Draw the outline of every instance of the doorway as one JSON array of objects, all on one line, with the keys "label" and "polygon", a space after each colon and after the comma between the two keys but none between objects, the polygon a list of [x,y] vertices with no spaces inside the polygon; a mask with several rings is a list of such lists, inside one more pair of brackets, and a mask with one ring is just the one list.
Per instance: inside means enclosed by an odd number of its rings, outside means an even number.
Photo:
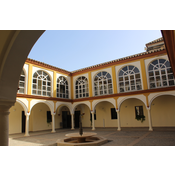
[{"label": "doorway", "polygon": [[75,111],[74,115],[75,117],[75,128],[79,128],[79,123],[80,111]]},{"label": "doorway", "polygon": [[71,116],[69,112],[70,111],[62,111],[62,122],[63,128],[71,128]]},{"label": "doorway", "polygon": [[26,117],[24,111],[22,111],[22,133],[25,133],[25,129]]}]

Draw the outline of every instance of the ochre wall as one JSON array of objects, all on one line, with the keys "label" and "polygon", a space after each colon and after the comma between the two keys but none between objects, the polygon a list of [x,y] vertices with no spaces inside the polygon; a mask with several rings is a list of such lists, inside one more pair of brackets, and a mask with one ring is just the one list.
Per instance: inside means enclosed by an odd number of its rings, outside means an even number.
[{"label": "ochre wall", "polygon": [[9,118],[9,134],[20,133],[22,132],[22,115],[23,107],[17,102],[16,101],[15,105],[10,108],[9,113],[10,111]]},{"label": "ochre wall", "polygon": [[107,102],[101,102],[98,104],[97,105],[95,109],[96,109],[96,114],[95,127],[118,127],[117,119],[111,119],[111,108],[115,108],[114,107],[111,103]]},{"label": "ochre wall", "polygon": [[[148,127],[148,115],[147,110],[143,102],[137,99],[128,99],[124,101],[121,105],[120,111],[120,115],[121,127]],[[145,117],[145,121],[142,122],[135,119],[135,106],[143,106],[143,112]]]},{"label": "ochre wall", "polygon": [[49,125],[47,122],[47,111],[50,111],[49,107],[45,104],[43,103],[39,103],[37,104],[32,108],[30,118],[30,128],[29,126],[30,131],[34,131],[45,130],[51,129],[52,127],[51,122]]},{"label": "ochre wall", "polygon": [[153,100],[151,107],[151,111],[152,125],[154,127],[168,127],[175,126],[175,97],[173,96],[167,95],[163,95],[165,96],[160,96]]}]

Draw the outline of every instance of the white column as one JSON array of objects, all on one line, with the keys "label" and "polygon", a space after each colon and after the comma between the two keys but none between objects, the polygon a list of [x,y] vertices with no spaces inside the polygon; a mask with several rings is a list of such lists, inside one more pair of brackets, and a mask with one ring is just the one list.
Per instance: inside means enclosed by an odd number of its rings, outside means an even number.
[{"label": "white column", "polygon": [[52,133],[56,132],[55,129],[55,113],[53,113],[52,116],[52,132],[51,130]]},{"label": "white column", "polygon": [[92,117],[92,130],[95,130],[95,126],[94,117],[94,113],[95,112],[91,111]]},{"label": "white column", "polygon": [[25,135],[23,136],[30,136],[29,133],[29,119],[30,113],[27,113],[26,116],[25,131]]},{"label": "white column", "polygon": [[71,130],[75,129],[74,126],[74,114],[71,114],[71,122],[72,126]]},{"label": "white column", "polygon": [[148,107],[147,106],[148,115],[149,129],[149,131],[153,131],[152,125],[151,116],[150,108]]},{"label": "white column", "polygon": [[1,101],[0,99],[0,146],[8,146],[9,142],[9,112],[10,114],[9,110],[14,104],[16,102]]},{"label": "white column", "polygon": [[116,110],[117,114],[118,125],[118,129],[116,130],[121,131],[120,120],[119,110]]}]

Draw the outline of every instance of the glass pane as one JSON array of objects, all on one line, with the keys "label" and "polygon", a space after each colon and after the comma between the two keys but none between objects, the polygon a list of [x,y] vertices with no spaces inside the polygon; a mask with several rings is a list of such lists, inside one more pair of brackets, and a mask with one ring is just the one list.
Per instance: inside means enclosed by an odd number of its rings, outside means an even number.
[{"label": "glass pane", "polygon": [[41,91],[42,85],[41,87],[42,81],[43,80],[38,80],[38,89],[40,89]]},{"label": "glass pane", "polygon": [[19,93],[24,93],[24,89],[22,88],[20,88],[19,91]]},{"label": "glass pane", "polygon": [[135,81],[131,81],[131,85],[135,85]]},{"label": "glass pane", "polygon": [[159,71],[155,71],[155,75],[159,75]]},{"label": "glass pane", "polygon": [[137,78],[135,79],[140,78],[140,74],[136,74],[135,76]]},{"label": "glass pane", "polygon": [[154,80],[155,82],[154,77],[153,77],[149,78],[150,83],[151,82],[154,82]]},{"label": "glass pane", "polygon": [[157,87],[161,87],[161,82],[156,82]]},{"label": "glass pane", "polygon": [[161,70],[161,74],[165,74],[165,70]]},{"label": "glass pane", "polygon": [[167,71],[168,73],[172,73],[172,68],[168,68]]},{"label": "glass pane", "polygon": [[120,92],[124,92],[124,87],[122,88],[120,88]]},{"label": "glass pane", "polygon": [[36,89],[36,84],[33,84],[33,89]]},{"label": "glass pane", "polygon": [[136,80],[136,84],[141,84],[141,81],[140,80]]},{"label": "glass pane", "polygon": [[156,81],[160,81],[160,76],[157,76],[156,79]]},{"label": "glass pane", "polygon": [[153,65],[151,63],[148,69],[149,71],[152,70],[153,70]]},{"label": "glass pane", "polygon": [[167,81],[163,81],[163,86],[167,86]]},{"label": "glass pane", "polygon": [[134,67],[135,66],[129,66],[129,70],[132,70]]},{"label": "glass pane", "polygon": [[128,76],[126,76],[125,78],[125,82],[127,80],[129,80]]},{"label": "glass pane", "polygon": [[169,74],[171,75],[168,75],[168,79],[174,79],[173,74]]},{"label": "glass pane", "polygon": [[150,88],[155,88],[155,83],[150,83]]},{"label": "glass pane", "polygon": [[170,86],[174,85],[174,80],[170,81],[169,82],[169,86]]},{"label": "glass pane", "polygon": [[118,84],[120,85],[118,86],[124,86],[124,83],[122,82]]},{"label": "glass pane", "polygon": [[25,77],[21,76],[20,77],[20,81],[25,81]]},{"label": "glass pane", "polygon": [[130,78],[130,80],[134,79],[134,75],[131,75]]},{"label": "glass pane", "polygon": [[122,76],[123,75],[123,71],[122,70],[119,72],[119,76]]},{"label": "glass pane", "polygon": [[135,86],[131,86],[131,90],[135,90]]},{"label": "glass pane", "polygon": [[39,92],[36,94],[41,95],[41,91],[37,91]]},{"label": "glass pane", "polygon": [[129,70],[128,69],[128,67],[127,66],[122,69],[125,71]]},{"label": "glass pane", "polygon": [[166,67],[171,67],[170,64],[170,62],[168,61],[165,63]]},{"label": "glass pane", "polygon": [[36,83],[36,79],[33,79],[33,83]]},{"label": "glass pane", "polygon": [[129,81],[127,82],[125,82],[125,86],[129,86]]},{"label": "glass pane", "polygon": [[149,76],[153,76],[155,74],[153,72],[149,72]]},{"label": "glass pane", "polygon": [[159,63],[163,63],[167,60],[164,59],[159,59]]},{"label": "glass pane", "polygon": [[43,90],[43,95],[46,96],[46,92],[44,91]]},{"label": "glass pane", "polygon": [[36,90],[34,90],[33,89],[32,94],[36,94]]},{"label": "glass pane", "polygon": [[47,82],[47,85],[50,86],[52,84],[49,82]]},{"label": "glass pane", "polygon": [[119,77],[119,81],[123,81],[123,77]]},{"label": "glass pane", "polygon": [[43,86],[42,89],[45,90],[46,90],[46,86]]},{"label": "glass pane", "polygon": [[151,63],[154,65],[158,64],[158,60],[156,60]]},{"label": "glass pane", "polygon": [[134,71],[135,73],[139,73],[139,69],[135,67]]}]

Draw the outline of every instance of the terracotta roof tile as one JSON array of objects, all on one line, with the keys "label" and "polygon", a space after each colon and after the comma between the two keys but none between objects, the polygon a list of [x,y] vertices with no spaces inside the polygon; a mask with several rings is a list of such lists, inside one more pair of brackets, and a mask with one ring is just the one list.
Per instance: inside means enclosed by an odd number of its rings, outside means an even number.
[{"label": "terracotta roof tile", "polygon": [[159,41],[163,41],[163,37],[159,38],[148,43],[145,44],[147,45],[159,42]]}]

